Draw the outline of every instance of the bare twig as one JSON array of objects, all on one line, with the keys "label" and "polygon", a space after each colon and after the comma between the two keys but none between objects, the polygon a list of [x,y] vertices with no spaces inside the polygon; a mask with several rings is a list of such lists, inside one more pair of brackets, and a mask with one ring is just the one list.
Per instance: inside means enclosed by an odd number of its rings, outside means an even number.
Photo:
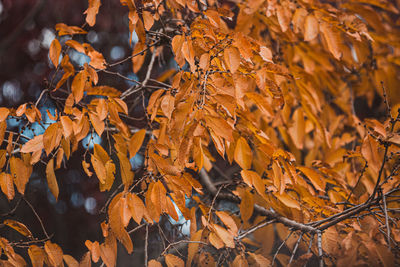
[{"label": "bare twig", "polygon": [[384,213],[385,217],[385,223],[387,230],[386,235],[387,233],[387,238],[388,246],[389,250],[391,250],[390,233],[391,233],[389,223],[387,210],[386,199],[385,195],[383,195],[382,198],[384,207],[383,208]]},{"label": "bare twig", "polygon": [[272,261],[271,266],[273,266],[276,258],[279,253],[279,252],[281,249],[285,244],[290,237],[293,233],[293,231],[290,231],[290,232],[287,237],[283,241],[277,249],[275,253],[274,254]]},{"label": "bare twig", "polygon": [[317,231],[317,241],[318,253],[319,263],[319,267],[323,267],[324,265],[323,257],[322,246],[322,231]]},{"label": "bare twig", "polygon": [[30,202],[23,196],[22,197],[23,199],[31,209],[35,216],[39,222],[41,226],[42,230],[45,235],[47,239],[50,239],[50,237],[47,232],[42,221],[40,217]]},{"label": "bare twig", "polygon": [[290,265],[294,258],[300,242],[301,242],[303,235],[303,233],[301,233],[296,243],[290,258],[288,265]]},{"label": "bare twig", "polygon": [[148,265],[148,226],[146,223],[146,232],[145,237],[144,252],[144,258],[145,256],[144,261],[145,267],[149,266]]},{"label": "bare twig", "polygon": [[266,221],[257,225],[242,233],[235,238],[238,240],[242,239],[246,236],[254,232],[259,229],[268,225],[276,221],[275,219],[271,219],[273,220]]}]

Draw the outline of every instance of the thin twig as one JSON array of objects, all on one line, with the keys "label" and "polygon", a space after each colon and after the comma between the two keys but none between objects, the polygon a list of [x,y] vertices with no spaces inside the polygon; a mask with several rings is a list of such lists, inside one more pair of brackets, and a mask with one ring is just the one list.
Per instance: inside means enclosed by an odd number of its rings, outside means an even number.
[{"label": "thin twig", "polygon": [[322,246],[322,231],[317,231],[317,239],[318,253],[319,263],[319,267],[323,267],[324,265],[323,257]]},{"label": "thin twig", "polygon": [[288,265],[290,265],[294,258],[300,242],[301,242],[302,238],[304,233],[301,233],[296,243],[290,258]]},{"label": "thin twig", "polygon": [[275,219],[271,219],[273,220],[266,221],[253,227],[246,231],[236,237],[237,240],[239,240],[252,233],[257,230],[270,224],[276,221]]},{"label": "thin twig", "polygon": [[389,250],[391,250],[390,235],[391,233],[389,223],[387,210],[386,199],[385,195],[383,195],[382,198],[384,207],[383,208],[384,213],[385,217],[385,223],[387,230],[387,238],[388,246]]},{"label": "thin twig", "polygon": [[50,237],[47,232],[42,221],[40,217],[30,202],[23,196],[22,197],[23,199],[28,205],[31,209],[35,216],[38,220],[41,226],[42,230],[44,233],[47,239],[50,239]]},{"label": "thin twig", "polygon": [[144,259],[145,267],[149,266],[148,265],[148,224],[146,224],[146,230],[145,239],[144,254],[145,254],[144,257],[145,257]]},{"label": "thin twig", "polygon": [[283,241],[277,249],[275,253],[274,254],[272,261],[271,266],[273,266],[276,258],[279,253],[279,252],[284,245],[293,233],[293,231],[291,231],[285,239],[284,241],[283,239]]}]

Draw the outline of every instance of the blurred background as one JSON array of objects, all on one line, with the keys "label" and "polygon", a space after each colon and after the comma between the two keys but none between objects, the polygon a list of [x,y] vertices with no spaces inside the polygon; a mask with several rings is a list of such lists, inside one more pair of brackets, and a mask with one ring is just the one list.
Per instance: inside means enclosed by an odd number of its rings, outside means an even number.
[{"label": "blurred background", "polygon": [[[48,55],[50,44],[56,36],[54,26],[58,23],[81,26],[85,23],[83,13],[87,8],[87,0],[0,0],[0,106],[17,107],[22,103],[35,102],[43,89],[48,85],[48,81],[55,72]],[[102,241],[100,222],[106,218],[100,211],[110,193],[99,193],[96,177],[88,178],[81,168],[82,156],[86,147],[92,148],[94,143],[102,143],[101,137],[89,135],[82,143],[79,149],[65,165],[56,172],[61,194],[57,203],[47,187],[44,164],[38,164],[31,177],[25,195],[42,219],[47,232],[52,236],[52,241],[60,245],[66,253],[78,259],[87,251],[85,240]],[[129,39],[135,40],[135,36],[129,36],[127,12],[123,6],[117,1],[103,1],[95,27],[88,29],[88,35],[73,37],[77,41],[90,43],[96,50],[102,52],[107,62],[114,62],[130,55],[132,50]],[[32,232],[35,237],[44,238],[44,234],[33,212],[25,202],[17,197],[10,203],[1,192],[0,197],[0,220],[13,219],[24,223]],[[25,123],[12,117],[7,120],[7,131],[22,131],[24,136],[29,138],[42,133],[52,121],[47,114],[47,110],[54,115],[56,103],[46,95],[38,105],[45,123],[41,125],[35,124],[28,128],[22,128]],[[125,89],[134,84],[111,76],[101,75],[99,84],[106,84],[118,88]],[[87,56],[70,49],[69,56],[76,68],[91,60]],[[113,71],[122,73],[131,79],[139,79],[132,71],[131,62],[114,67]],[[22,236],[4,226],[0,231],[0,236],[5,236],[11,240],[21,240]],[[140,252],[144,238],[133,239],[136,254],[129,260],[142,258]],[[139,169],[144,161],[140,154],[131,160],[134,169]],[[137,127],[143,126],[143,121],[137,120],[135,123]],[[124,257],[124,249],[119,249],[119,257]],[[60,38],[62,44],[71,37]],[[144,232],[143,228],[137,235],[141,236]],[[142,110],[140,106],[136,111],[140,114]]]}]

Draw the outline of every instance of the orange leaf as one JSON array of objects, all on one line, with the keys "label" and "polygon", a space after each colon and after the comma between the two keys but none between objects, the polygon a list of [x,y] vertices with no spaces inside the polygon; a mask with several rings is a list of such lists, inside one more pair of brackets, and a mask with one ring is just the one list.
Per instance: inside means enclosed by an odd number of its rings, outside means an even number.
[{"label": "orange leaf", "polygon": [[66,138],[68,138],[73,132],[73,123],[71,119],[67,116],[61,116],[60,119],[63,130],[63,133]]},{"label": "orange leaf", "polygon": [[314,39],[318,36],[319,29],[318,20],[311,14],[306,17],[304,25],[305,30],[304,35],[304,40],[306,41],[310,41]]},{"label": "orange leaf", "polygon": [[43,135],[39,135],[37,136],[25,143],[21,149],[21,153],[26,153],[38,151],[43,149],[44,148],[43,141]]},{"label": "orange leaf", "polygon": [[63,258],[63,252],[61,248],[56,244],[49,241],[46,241],[45,246],[44,244],[45,252],[47,253],[50,263],[54,266],[59,266],[62,264]]},{"label": "orange leaf", "polygon": [[99,136],[101,136],[105,128],[105,124],[104,121],[100,120],[96,113],[95,114],[91,112],[89,112],[89,118],[96,132]]},{"label": "orange leaf", "polygon": [[96,16],[98,13],[101,4],[100,0],[89,0],[88,3],[88,9],[83,13],[86,14],[86,22],[92,27],[95,25],[96,21]]},{"label": "orange leaf", "polygon": [[43,249],[35,245],[31,245],[28,250],[28,253],[31,260],[32,264],[33,267],[43,267],[43,264],[45,260],[45,253]]},{"label": "orange leaf", "polygon": [[240,64],[241,58],[240,59],[240,54],[237,48],[233,47],[228,47],[230,48],[225,49],[224,54],[224,58],[227,65],[231,73],[235,73],[237,70]]},{"label": "orange leaf", "polygon": [[306,167],[300,167],[302,166],[298,167],[297,167],[303,174],[307,176],[316,189],[320,191],[325,192],[325,189],[326,183],[324,180],[324,179],[321,174],[310,168]]},{"label": "orange leaf", "polygon": [[63,255],[63,259],[68,266],[69,267],[80,267],[80,266],[79,262],[72,257],[73,256],[67,255]]},{"label": "orange leaf", "polygon": [[140,224],[142,219],[145,212],[145,207],[143,202],[137,195],[132,193],[127,195],[127,200],[128,206],[130,210],[133,220],[138,224]]},{"label": "orange leaf", "polygon": [[251,168],[252,160],[252,152],[250,147],[246,141],[243,137],[241,137],[237,140],[234,154],[234,158],[235,160],[239,165],[242,169],[249,169]]},{"label": "orange leaf", "polygon": [[14,198],[15,194],[13,180],[11,175],[7,173],[3,172],[1,173],[0,174],[0,185],[1,189],[6,196],[7,196],[8,200],[12,200]]},{"label": "orange leaf", "polygon": [[59,191],[59,189],[57,181],[54,170],[54,158],[52,158],[47,164],[46,168],[46,172],[47,182],[50,190],[54,196],[56,200],[58,199]]},{"label": "orange leaf", "polygon": [[222,211],[216,211],[215,213],[219,218],[228,228],[231,233],[235,236],[237,235],[238,229],[236,224],[232,217],[226,212]]},{"label": "orange leaf", "polygon": [[169,94],[166,94],[166,95],[162,97],[161,102],[161,109],[165,115],[168,119],[171,119],[172,113],[174,109],[174,106],[175,98]]},{"label": "orange leaf", "polygon": [[146,134],[146,130],[145,129],[141,129],[132,136],[129,142],[129,153],[130,157],[134,157],[139,150],[142,145],[144,139]]},{"label": "orange leaf", "polygon": [[49,49],[49,56],[54,66],[57,67],[59,63],[59,59],[61,52],[61,45],[59,41],[55,38],[52,42]]},{"label": "orange leaf", "polygon": [[253,213],[254,207],[254,201],[253,194],[251,194],[248,190],[244,190],[241,196],[240,210],[241,216],[243,221],[248,221],[251,217]]},{"label": "orange leaf", "polygon": [[87,32],[79,27],[75,26],[69,26],[63,23],[57,23],[55,27],[56,31],[58,31],[58,35],[60,36],[67,35],[82,34],[86,34]]},{"label": "orange leaf", "polygon": [[230,248],[234,248],[235,246],[234,240],[233,239],[233,235],[224,228],[219,225],[215,224],[212,224],[214,231],[218,236],[225,244],[226,246]]},{"label": "orange leaf", "polygon": [[19,158],[11,157],[10,162],[10,168],[11,174],[14,178],[14,183],[16,186],[18,192],[23,195],[25,190],[26,185],[28,182],[32,171],[32,167],[29,168],[29,167],[25,165],[24,161],[23,161]]},{"label": "orange leaf", "polygon": [[62,137],[61,134],[62,134],[59,128],[59,124],[57,123],[53,123],[47,128],[43,135],[43,144],[46,154],[49,155],[52,150],[60,144],[61,138]]},{"label": "orange leaf", "polygon": [[75,103],[77,103],[82,99],[84,91],[85,84],[87,79],[86,71],[80,71],[74,78],[71,87],[72,94],[74,95]]},{"label": "orange leaf", "polygon": [[130,188],[129,187],[133,182],[134,174],[131,169],[131,165],[125,153],[118,152],[117,157],[118,155],[119,160],[121,176],[123,184],[124,184],[126,189]]},{"label": "orange leaf", "polygon": [[8,227],[12,228],[17,231],[21,234],[25,236],[30,238],[33,237],[32,234],[28,228],[23,224],[17,221],[8,219],[3,221],[3,224],[8,226]]},{"label": "orange leaf", "polygon": [[8,108],[2,107],[0,107],[0,122],[3,122],[8,116],[10,112]]},{"label": "orange leaf", "polygon": [[184,267],[184,261],[178,257],[172,254],[168,254],[166,255],[165,256],[165,261],[167,266],[170,267]]}]

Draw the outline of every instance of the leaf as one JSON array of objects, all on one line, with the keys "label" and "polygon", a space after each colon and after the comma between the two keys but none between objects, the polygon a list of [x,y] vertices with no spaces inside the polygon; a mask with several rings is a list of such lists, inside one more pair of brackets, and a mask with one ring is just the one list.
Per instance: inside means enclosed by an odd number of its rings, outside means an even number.
[{"label": "leaf", "polygon": [[247,221],[250,219],[253,213],[254,207],[254,200],[253,196],[248,190],[244,190],[241,196],[240,211],[242,220],[246,222]]},{"label": "leaf", "polygon": [[21,234],[27,237],[32,238],[33,236],[29,229],[23,224],[17,221],[8,219],[3,221],[3,224],[8,226],[8,227],[12,228],[17,231]]},{"label": "leaf", "polygon": [[70,137],[73,132],[73,123],[71,119],[67,116],[61,116],[60,119],[63,130],[63,133],[66,138]]},{"label": "leaf", "polygon": [[219,218],[228,228],[231,233],[235,236],[237,235],[238,229],[238,228],[235,222],[231,216],[226,212],[222,211],[216,211],[215,213]]},{"label": "leaf", "polygon": [[61,132],[59,128],[59,124],[57,123],[53,123],[47,128],[43,135],[43,144],[46,154],[48,155],[52,152],[55,147],[59,146],[61,139]]},{"label": "leaf", "polygon": [[21,153],[26,153],[35,152],[43,149],[44,148],[43,139],[43,135],[38,135],[33,138],[26,143],[25,143],[21,149]]},{"label": "leaf", "polygon": [[92,27],[95,25],[96,21],[96,16],[98,13],[101,4],[100,0],[89,0],[88,3],[88,9],[83,13],[86,14],[86,22]]},{"label": "leaf", "polygon": [[63,252],[61,248],[56,244],[49,241],[46,241],[44,247],[49,259],[50,263],[54,266],[59,266],[62,264],[63,258]]},{"label": "leaf", "polygon": [[131,165],[130,162],[127,157],[126,154],[120,152],[119,151],[117,155],[119,159],[120,169],[122,181],[126,189],[128,189],[130,185],[132,185],[134,177],[134,174],[131,169]]},{"label": "leaf", "polygon": [[273,195],[285,205],[290,208],[294,208],[299,210],[301,209],[299,203],[288,195],[287,193],[283,193],[281,194],[277,193]]},{"label": "leaf", "polygon": [[316,189],[320,191],[325,192],[325,189],[326,183],[323,178],[319,173],[312,169],[307,167],[302,167],[301,166],[297,167],[301,172],[307,176]]},{"label": "leaf", "polygon": [[151,200],[158,214],[161,214],[165,209],[166,211],[166,194],[167,192],[163,184],[159,181],[157,181],[154,185],[151,192]]},{"label": "leaf", "polygon": [[310,41],[314,39],[318,36],[318,30],[319,28],[318,21],[315,17],[315,16],[311,14],[306,17],[304,25],[305,30],[304,35],[304,41]]},{"label": "leaf", "polygon": [[235,244],[233,239],[233,235],[224,228],[219,225],[215,224],[212,224],[213,230],[224,243],[227,247],[231,248],[235,248]]},{"label": "leaf", "polygon": [[137,153],[142,145],[146,134],[146,130],[145,129],[141,129],[132,136],[129,142],[129,153],[130,157],[134,157]]},{"label": "leaf", "polygon": [[95,130],[99,137],[100,136],[101,136],[105,128],[105,123],[101,120],[99,118],[96,114],[89,112],[89,118]]},{"label": "leaf", "polygon": [[17,190],[20,194],[24,195],[25,187],[28,182],[32,171],[31,166],[30,168],[26,166],[24,162],[19,158],[11,157],[10,160],[10,167],[11,175],[12,175],[14,179],[14,183],[16,186]]},{"label": "leaf", "polygon": [[147,266],[150,267],[162,267],[162,264],[159,262],[153,259],[149,261]]},{"label": "leaf", "polygon": [[241,137],[237,140],[234,154],[234,158],[235,160],[239,165],[242,169],[249,169],[251,168],[252,160],[252,152],[250,147],[246,141],[243,137]]},{"label": "leaf", "polygon": [[78,103],[83,97],[84,92],[84,88],[86,83],[87,78],[86,71],[82,70],[84,71],[79,72],[74,78],[72,82],[71,89],[72,93],[74,97],[75,103]]},{"label": "leaf", "polygon": [[334,57],[338,60],[342,57],[342,53],[340,47],[340,34],[337,30],[333,29],[333,26],[332,26],[326,22],[322,22],[320,25],[320,31],[322,32],[323,36],[326,41],[328,48],[328,49]]},{"label": "leaf", "polygon": [[12,200],[13,199],[15,195],[14,186],[13,180],[11,175],[7,173],[3,172],[1,173],[0,174],[0,185],[1,189],[5,195],[6,195],[8,200]]},{"label": "leaf", "polygon": [[43,267],[43,264],[45,260],[45,253],[43,249],[35,245],[31,245],[28,250],[28,253],[31,260],[32,264],[33,267]]},{"label": "leaf", "polygon": [[233,141],[233,137],[232,132],[233,132],[232,128],[226,121],[219,117],[205,116],[205,120],[206,124],[211,130],[215,132],[215,134],[225,139],[230,142]]},{"label": "leaf", "polygon": [[[191,266],[192,261],[194,257],[198,251],[200,243],[189,243],[188,246],[188,257],[186,262],[186,266],[188,267]],[[202,229],[198,231],[191,236],[191,241],[200,241],[202,236],[203,231]]]},{"label": "leaf", "polygon": [[86,34],[87,32],[79,27],[75,26],[69,26],[63,23],[57,23],[55,27],[56,31],[58,31],[58,35],[60,36],[67,35],[82,34]]},{"label": "leaf", "polygon": [[228,47],[230,48],[225,49],[224,54],[224,58],[227,65],[231,73],[235,73],[239,67],[241,59],[240,56],[240,54],[237,48],[233,47]]},{"label": "leaf", "polygon": [[260,254],[257,254],[249,252],[248,253],[255,261],[257,265],[257,266],[262,267],[266,266],[270,266],[271,263],[270,260],[269,260]]},{"label": "leaf", "polygon": [[145,212],[145,207],[143,202],[136,194],[132,193],[127,195],[127,200],[128,206],[130,210],[132,217],[135,222],[140,225]]},{"label": "leaf", "polygon": [[184,267],[184,261],[178,257],[172,254],[168,254],[166,255],[165,256],[165,261],[167,266],[170,267]]},{"label": "leaf", "polygon": [[2,107],[0,107],[0,122],[3,122],[8,116],[10,112],[8,108]]},{"label": "leaf", "polygon": [[61,52],[61,45],[59,41],[55,38],[52,42],[49,49],[49,56],[54,66],[57,67],[59,63],[59,60]]},{"label": "leaf", "polygon": [[93,155],[91,157],[91,162],[94,169],[97,177],[102,185],[103,184],[106,182],[107,173],[106,170],[105,165],[102,161],[102,160],[97,157],[99,156]]},{"label": "leaf", "polygon": [[46,169],[46,173],[47,181],[49,188],[51,192],[57,201],[59,193],[59,189],[56,177],[54,170],[54,158],[52,158],[47,164]]},{"label": "leaf", "polygon": [[172,113],[174,109],[174,105],[175,99],[172,95],[168,94],[167,94],[163,96],[161,100],[161,109],[165,115],[168,119],[171,119]]},{"label": "leaf", "polygon": [[69,267],[80,267],[80,266],[77,260],[75,260],[72,256],[68,255],[63,255],[63,259],[67,265]]}]

